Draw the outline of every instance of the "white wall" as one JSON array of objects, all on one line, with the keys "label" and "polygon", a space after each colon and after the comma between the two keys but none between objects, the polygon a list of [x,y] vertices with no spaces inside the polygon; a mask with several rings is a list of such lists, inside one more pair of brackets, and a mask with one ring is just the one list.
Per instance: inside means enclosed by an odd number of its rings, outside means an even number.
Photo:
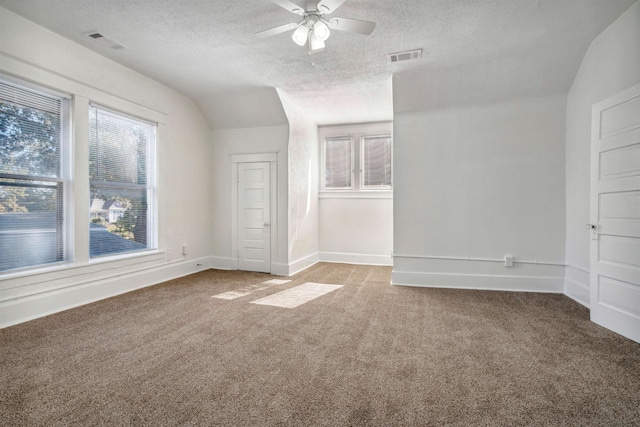
[{"label": "white wall", "polygon": [[584,305],[589,306],[589,232],[584,227],[589,222],[591,118],[591,110],[593,104],[640,82],[640,3],[636,2],[629,10],[622,15],[593,41],[585,56],[567,97],[566,126],[566,250],[567,275],[565,286],[565,293]]},{"label": "white wall", "polygon": [[[0,327],[23,321],[203,269],[208,267],[212,250],[209,209],[213,198],[208,190],[210,178],[208,127],[196,105],[188,98],[160,84],[78,45],[0,7],[0,71],[73,95],[75,112],[74,129],[75,166],[73,187],[75,204],[75,260],[55,269],[45,268],[37,272],[0,275]],[[81,221],[82,215],[88,215],[89,198],[88,183],[88,151],[86,134],[88,130],[88,105],[91,101],[159,122],[158,158],[159,252],[118,261],[88,262],[88,221]],[[183,258],[181,244],[188,244],[190,254]]]},{"label": "white wall", "polygon": [[318,127],[305,113],[285,92],[278,91],[289,122],[289,139],[288,152],[289,156],[288,173],[288,258],[290,275],[309,267],[318,261]]},{"label": "white wall", "polygon": [[391,252],[393,248],[393,198],[330,198],[320,198],[320,257],[322,261],[360,264],[383,265],[391,265]]},{"label": "white wall", "polygon": [[276,224],[272,223],[272,231],[275,225],[277,240],[277,251],[272,256],[272,263],[279,264],[278,273],[286,272],[288,264],[288,236],[287,232],[288,214],[288,147],[289,129],[288,125],[276,125],[276,126],[241,128],[243,129],[214,129],[211,134],[212,141],[209,167],[212,173],[207,190],[213,197],[210,213],[213,224],[213,231],[210,237],[213,241],[213,268],[233,269],[235,256],[232,252],[232,206],[231,202],[233,185],[231,154],[277,153],[277,203],[278,215]]},{"label": "white wall", "polygon": [[[392,191],[378,192],[324,192],[320,194],[319,207],[319,248],[321,261],[381,265],[391,265],[391,252],[393,248],[393,195]],[[355,142],[365,135],[392,134],[392,122],[378,122],[373,123],[330,126],[320,126],[319,131],[319,140],[330,137],[351,136]],[[320,143],[317,151],[321,150]]]},{"label": "white wall", "polygon": [[[561,292],[564,273],[564,152],[565,100],[563,95],[557,95],[427,111],[409,112],[396,111],[394,119],[394,262],[393,283],[423,286],[444,286]],[[506,268],[501,261],[505,255],[513,256],[516,262],[513,268]]]}]

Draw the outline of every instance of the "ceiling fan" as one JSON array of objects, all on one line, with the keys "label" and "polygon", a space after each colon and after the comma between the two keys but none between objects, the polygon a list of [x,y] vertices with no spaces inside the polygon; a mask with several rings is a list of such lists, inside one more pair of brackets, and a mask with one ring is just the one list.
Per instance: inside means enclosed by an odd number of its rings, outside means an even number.
[{"label": "ceiling fan", "polygon": [[275,4],[303,18],[300,23],[290,23],[256,33],[258,37],[265,38],[288,31],[294,30],[292,38],[295,43],[301,46],[309,45],[309,55],[324,50],[326,41],[330,35],[330,29],[367,35],[371,34],[375,28],[376,23],[367,21],[337,17],[329,18],[324,16],[331,14],[347,0],[305,0],[304,6],[300,6],[288,0],[270,0]]}]

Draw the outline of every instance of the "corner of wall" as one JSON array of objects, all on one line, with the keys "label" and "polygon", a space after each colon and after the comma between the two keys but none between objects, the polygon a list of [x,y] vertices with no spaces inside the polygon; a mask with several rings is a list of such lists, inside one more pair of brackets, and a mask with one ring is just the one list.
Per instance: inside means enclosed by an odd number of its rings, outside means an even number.
[{"label": "corner of wall", "polygon": [[590,307],[590,274],[588,270],[575,266],[567,265],[565,269],[564,294],[584,306],[588,308]]},{"label": "corner of wall", "polygon": [[289,95],[281,90],[277,90],[279,95],[289,124],[288,159],[287,171],[288,191],[288,249],[288,273],[298,270],[298,266],[309,264],[305,260],[314,259],[313,263],[317,262],[319,246],[318,223],[319,210],[318,205],[318,126],[295,102]]}]

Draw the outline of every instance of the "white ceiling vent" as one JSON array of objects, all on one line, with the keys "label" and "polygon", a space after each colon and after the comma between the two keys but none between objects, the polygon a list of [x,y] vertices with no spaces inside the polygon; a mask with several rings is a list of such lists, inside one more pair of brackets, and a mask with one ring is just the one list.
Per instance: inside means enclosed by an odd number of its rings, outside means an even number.
[{"label": "white ceiling vent", "polygon": [[388,54],[389,62],[392,63],[411,60],[416,60],[422,58],[422,49],[416,49],[409,51],[399,52]]},{"label": "white ceiling vent", "polygon": [[122,44],[104,35],[97,31],[90,31],[83,34],[99,43],[109,47],[113,49],[120,50],[126,48]]}]

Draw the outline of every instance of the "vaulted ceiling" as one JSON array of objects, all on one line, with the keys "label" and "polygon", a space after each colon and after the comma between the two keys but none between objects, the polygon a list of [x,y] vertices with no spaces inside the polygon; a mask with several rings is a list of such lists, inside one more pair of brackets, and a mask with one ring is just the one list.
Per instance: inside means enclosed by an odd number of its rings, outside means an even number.
[{"label": "vaulted ceiling", "polygon": [[[635,1],[627,0],[349,0],[330,16],[374,21],[378,25],[370,36],[333,31],[323,52],[312,55],[291,41],[291,32],[264,39],[253,36],[256,32],[301,19],[267,0],[0,0],[0,5],[61,35],[190,96],[204,106],[225,100],[225,94],[275,87],[285,92],[319,124],[383,120],[393,119],[392,76],[397,79],[396,107],[405,110],[442,107],[449,104],[537,93],[561,93],[567,91],[590,42]],[[422,60],[389,64],[387,53],[423,48]],[[88,37],[85,33],[96,30],[127,47],[120,50],[111,49]],[[291,0],[302,5],[302,0]]]}]

